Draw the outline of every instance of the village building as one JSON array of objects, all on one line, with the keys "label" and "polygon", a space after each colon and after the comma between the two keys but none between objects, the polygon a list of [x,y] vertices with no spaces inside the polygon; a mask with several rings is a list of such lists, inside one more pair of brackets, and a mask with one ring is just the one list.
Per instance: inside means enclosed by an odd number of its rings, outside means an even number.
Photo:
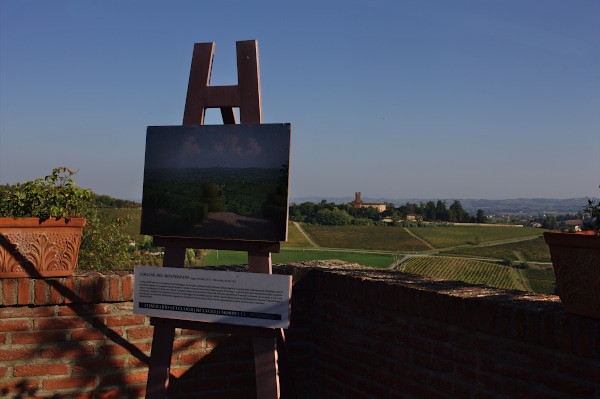
[{"label": "village building", "polygon": [[361,199],[361,192],[355,192],[355,200],[351,202],[349,202],[349,205],[353,206],[355,208],[372,207],[377,209],[380,213],[386,211],[387,207],[387,204],[383,203],[379,203],[363,202]]}]

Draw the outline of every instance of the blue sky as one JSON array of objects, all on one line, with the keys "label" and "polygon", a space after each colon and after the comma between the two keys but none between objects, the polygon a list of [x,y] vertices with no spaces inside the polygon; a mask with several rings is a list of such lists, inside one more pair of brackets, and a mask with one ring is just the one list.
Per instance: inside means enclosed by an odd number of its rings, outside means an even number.
[{"label": "blue sky", "polygon": [[[291,198],[353,196],[357,190],[365,197],[446,199],[451,198],[564,198],[600,195],[600,2],[593,0],[563,1],[544,0],[412,1],[226,1],[0,1],[0,184],[37,178],[58,165],[78,169],[77,182],[95,192],[128,199],[141,199],[146,126],[181,124],[194,42],[216,42],[211,85],[237,84],[235,41],[258,39],[264,123],[292,123]],[[206,124],[221,124],[219,111],[209,110]]]}]

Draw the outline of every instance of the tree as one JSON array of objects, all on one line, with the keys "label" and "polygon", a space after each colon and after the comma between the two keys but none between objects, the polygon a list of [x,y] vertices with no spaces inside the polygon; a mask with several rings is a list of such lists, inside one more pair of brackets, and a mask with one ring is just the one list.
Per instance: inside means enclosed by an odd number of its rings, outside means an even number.
[{"label": "tree", "polygon": [[542,224],[542,228],[552,230],[558,230],[559,227],[558,222],[555,216],[554,215],[550,215],[545,218]]},{"label": "tree", "polygon": [[449,213],[449,221],[456,222],[466,222],[469,220],[469,216],[467,212],[465,212],[461,205],[460,201],[456,200],[455,199],[451,206],[450,204]]},{"label": "tree", "polygon": [[485,215],[483,210],[482,209],[478,209],[476,219],[475,218],[476,223],[485,223],[487,222],[487,218]]},{"label": "tree", "polygon": [[351,224],[353,219],[351,215],[344,211],[340,211],[340,210],[336,208],[332,210],[326,208],[320,209],[317,213],[317,222],[322,225],[346,225]]},{"label": "tree", "polygon": [[449,219],[449,215],[446,206],[445,202],[438,200],[436,206],[436,220],[444,221],[448,221]]},{"label": "tree", "polygon": [[428,201],[425,206],[424,211],[424,220],[431,221],[435,221],[436,219],[436,207],[433,201]]}]

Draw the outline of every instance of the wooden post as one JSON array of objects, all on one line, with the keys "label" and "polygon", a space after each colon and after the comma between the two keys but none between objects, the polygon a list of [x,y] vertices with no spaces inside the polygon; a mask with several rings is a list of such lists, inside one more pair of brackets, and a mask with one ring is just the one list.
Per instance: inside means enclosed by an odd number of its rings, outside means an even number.
[{"label": "wooden post", "polygon": [[[257,40],[236,42],[238,77],[238,86],[209,86],[215,43],[198,43],[194,46],[183,120],[183,125],[204,125],[205,112],[207,108],[220,108],[224,124],[236,124],[235,106],[240,108],[240,122],[248,124],[262,124],[262,110],[260,90],[260,77]],[[154,237],[154,245],[165,245],[165,252],[163,267],[183,267],[186,247],[213,249],[235,249],[248,251],[248,263],[250,272],[272,274],[272,269],[270,248],[279,248],[279,243],[200,239],[182,239],[162,237]],[[149,366],[146,399],[166,399],[169,384],[170,366],[176,322],[159,323],[154,320],[154,333]],[[276,399],[280,398],[279,374],[277,362],[277,336],[272,334],[254,334],[253,339],[257,393],[257,399]],[[231,332],[235,334],[236,326],[231,326]]]}]

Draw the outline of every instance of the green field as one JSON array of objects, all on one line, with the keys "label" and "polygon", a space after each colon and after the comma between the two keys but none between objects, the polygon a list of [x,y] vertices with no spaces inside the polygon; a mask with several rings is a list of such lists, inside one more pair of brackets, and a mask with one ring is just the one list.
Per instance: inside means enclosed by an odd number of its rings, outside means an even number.
[{"label": "green field", "polygon": [[552,294],[557,295],[556,286],[556,282],[553,267],[549,267],[544,269],[539,270],[533,269],[529,269],[525,270],[526,277],[528,278],[532,291],[537,293]]},{"label": "green field", "polygon": [[[336,226],[300,225],[315,245],[291,222],[288,229],[288,241],[281,243],[281,253],[272,253],[272,263],[277,264],[313,260],[325,260],[334,259],[377,268],[388,268],[394,263],[394,259],[404,255],[425,254],[445,256],[412,257],[402,264],[402,271],[448,279],[488,285],[493,287],[524,290],[551,294],[555,293],[555,281],[547,245],[541,237],[543,230],[526,227],[476,226],[399,227],[395,226]],[[203,265],[247,264],[247,252],[209,250],[203,260]],[[141,209],[102,209],[114,217],[130,217],[132,222],[125,232],[139,243],[144,242],[145,237],[139,234]],[[500,263],[516,265],[516,267],[508,267]]]},{"label": "green field", "polygon": [[[272,264],[280,264],[312,260],[327,260],[334,259],[353,263],[357,263],[364,266],[379,268],[388,268],[394,261],[393,256],[389,255],[382,255],[353,252],[298,250],[282,249],[281,253],[272,253]],[[206,266],[226,265],[237,264],[247,264],[247,254],[244,252],[210,250],[202,262]]]},{"label": "green field", "polygon": [[542,236],[542,231],[539,229],[528,227],[496,226],[492,225],[486,226],[453,226],[420,227],[410,228],[410,231],[430,244],[437,249],[462,245],[476,245],[522,238],[530,238]]},{"label": "green field", "polygon": [[501,259],[507,259],[512,261],[543,262],[549,263],[551,261],[548,247],[541,236],[530,240],[486,246],[471,246],[452,249],[443,253],[448,254]]},{"label": "green field", "polygon": [[413,236],[403,228],[391,226],[332,226],[310,225],[302,225],[303,228],[319,246],[327,248],[340,248],[373,250],[397,252],[406,252],[425,251],[429,249],[426,243]]},{"label": "green field", "polygon": [[492,287],[506,289],[513,289],[526,291],[530,289],[526,281],[516,269],[496,264],[469,259],[444,257],[429,257],[417,256],[409,259],[403,263],[400,270],[404,272],[411,273],[452,280],[458,280],[475,284],[483,284]]}]

